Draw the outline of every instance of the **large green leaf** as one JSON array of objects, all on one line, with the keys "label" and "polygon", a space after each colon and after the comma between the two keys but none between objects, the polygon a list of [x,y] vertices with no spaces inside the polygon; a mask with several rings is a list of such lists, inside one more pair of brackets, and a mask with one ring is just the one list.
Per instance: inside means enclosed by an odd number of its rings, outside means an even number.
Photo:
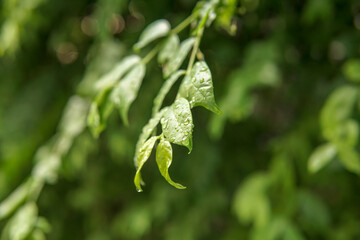
[{"label": "large green leaf", "polygon": [[185,58],[188,54],[190,50],[195,42],[195,38],[190,38],[188,39],[183,41],[180,45],[179,49],[173,54],[171,59],[164,65],[163,69],[164,77],[166,78],[172,74],[174,72],[180,68]]},{"label": "large green leaf", "polygon": [[129,107],[135,99],[142,82],[146,69],[145,64],[139,63],[133,67],[127,75],[116,85],[111,94],[111,100],[119,110],[122,118],[125,124],[128,125],[128,119],[127,115]]},{"label": "large green leaf", "polygon": [[185,74],[185,71],[183,70],[178,70],[178,71],[172,74],[165,82],[159,91],[158,95],[155,97],[154,102],[153,109],[152,111],[153,115],[157,113],[161,107],[161,106],[166,95],[169,91],[173,85],[179,78],[181,75]]},{"label": "large green leaf", "polygon": [[180,184],[175,182],[170,178],[168,170],[172,162],[172,150],[171,143],[167,140],[162,138],[157,148],[156,153],[156,161],[160,172],[163,177],[173,186],[179,189],[184,189],[187,188]]},{"label": "large green leaf", "polygon": [[193,124],[191,112],[189,102],[183,98],[178,98],[173,104],[164,114],[160,121],[162,126],[162,128],[164,135],[170,142],[181,145],[186,146],[191,153],[192,147],[192,136]]},{"label": "large green leaf", "polygon": [[136,55],[130,55],[121,60],[121,61],[112,68],[113,69],[101,78],[95,83],[95,89],[98,90],[102,90],[113,86],[118,81],[119,81],[122,76],[136,64],[140,62],[140,57]]},{"label": "large green leaf", "polygon": [[138,191],[141,192],[142,190],[141,186],[142,182],[141,176],[140,172],[143,166],[148,159],[151,153],[155,143],[159,136],[153,136],[145,142],[143,146],[140,148],[139,157],[136,174],[134,179],[134,183]]},{"label": "large green leaf", "polygon": [[134,50],[137,51],[144,47],[151,42],[159,38],[166,36],[169,32],[171,28],[171,27],[168,21],[163,19],[160,19],[148,25],[141,34],[139,38],[139,40],[134,46]]},{"label": "large green leaf", "polygon": [[174,58],[175,55],[178,50],[180,41],[178,35],[172,34],[166,40],[164,44],[159,52],[158,57],[158,62],[162,64],[169,60],[170,59]]},{"label": "large green leaf", "polygon": [[202,106],[213,112],[217,114],[221,113],[215,102],[212,79],[211,73],[207,65],[204,61],[200,61],[195,63],[192,69],[190,74],[185,77],[181,85],[179,90],[178,97],[182,97],[187,99],[190,103],[191,108],[197,106]]},{"label": "large green leaf", "polygon": [[309,159],[308,166],[309,171],[313,173],[317,172],[318,171],[328,164],[335,156],[337,152],[337,151],[336,147],[332,144],[328,143],[318,147],[312,154]]}]

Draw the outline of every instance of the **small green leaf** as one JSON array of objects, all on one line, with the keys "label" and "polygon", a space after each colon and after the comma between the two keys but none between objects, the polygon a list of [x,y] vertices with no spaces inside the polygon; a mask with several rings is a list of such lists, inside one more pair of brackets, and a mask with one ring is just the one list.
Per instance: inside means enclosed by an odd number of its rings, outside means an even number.
[{"label": "small green leaf", "polygon": [[129,107],[135,99],[142,82],[145,72],[146,68],[144,64],[140,63],[133,67],[130,71],[114,88],[110,96],[111,100],[119,110],[125,125],[128,125],[128,119],[127,115]]},{"label": "small green leaf", "polygon": [[30,184],[31,182],[30,181],[26,181],[26,182],[22,184],[14,191],[7,198],[1,202],[0,207],[0,220],[1,220],[7,217],[11,214],[24,202],[28,195],[29,191]]},{"label": "small green leaf", "polygon": [[96,82],[94,88],[99,91],[99,90],[103,90],[113,86],[118,81],[119,81],[122,76],[127,72],[136,64],[140,62],[140,57],[136,55],[130,55],[121,60],[121,61],[112,68],[112,70],[105,75]]},{"label": "small green leaf", "polygon": [[270,202],[266,194],[269,182],[269,176],[265,174],[261,174],[259,173],[248,178],[238,189],[235,194],[233,206],[236,214],[240,221],[246,223],[253,223],[257,227],[261,227],[266,226],[269,222],[271,215],[271,209]]},{"label": "small green leaf", "polygon": [[340,161],[341,161],[345,168],[350,171],[355,173],[360,174],[360,160],[359,153],[354,149],[346,145],[338,144],[337,149],[338,147]]},{"label": "small green leaf", "polygon": [[338,125],[343,124],[344,121],[350,118],[353,113],[355,103],[358,98],[358,89],[351,86],[345,86],[338,89],[332,93],[326,102],[321,112],[321,116],[320,117],[323,134],[326,139],[330,141],[338,139],[337,130]]},{"label": "small green leaf", "polygon": [[356,82],[360,82],[360,59],[352,59],[350,60],[349,60],[344,64],[343,69],[344,75],[351,81]]},{"label": "small green leaf", "polygon": [[30,202],[23,206],[22,206],[10,220],[5,227],[2,233],[1,239],[4,240],[4,239],[15,240],[25,240],[31,233],[36,223],[38,211],[36,204],[34,202]]},{"label": "small green leaf", "polygon": [[154,102],[153,108],[152,112],[153,116],[158,112],[161,107],[161,106],[166,95],[175,82],[178,80],[181,75],[185,74],[185,71],[183,70],[178,70],[178,71],[172,74],[165,82],[159,91],[158,95],[155,97]]},{"label": "small green leaf", "polygon": [[151,42],[159,38],[166,36],[169,32],[171,28],[170,23],[166,20],[162,19],[154,22],[148,25],[141,34],[139,38],[139,40],[134,46],[134,50],[137,51],[144,47]]},{"label": "small green leaf", "polygon": [[178,35],[173,35],[175,34],[171,35],[166,39],[166,40],[164,44],[159,52],[158,57],[158,61],[161,65],[162,64],[166,62],[170,59],[174,58],[175,55],[178,50],[180,41]]},{"label": "small green leaf", "polygon": [[144,145],[140,148],[139,157],[136,174],[134,179],[134,183],[138,191],[141,192],[142,190],[141,186],[142,182],[141,176],[140,172],[143,166],[148,159],[151,153],[155,143],[159,136],[155,136],[153,137],[152,137],[144,143]]},{"label": "small green leaf", "polygon": [[135,167],[139,165],[139,157],[140,150],[143,145],[153,132],[155,128],[158,124],[160,120],[160,119],[168,109],[168,107],[165,107],[159,112],[154,115],[143,128],[136,145],[136,150],[134,158]]},{"label": "small green leaf", "polygon": [[76,136],[81,133],[86,126],[86,117],[89,106],[89,103],[84,99],[78,96],[72,96],[69,100],[64,111],[62,118],[59,125],[59,131],[66,133],[66,135],[75,136]]},{"label": "small green leaf", "polygon": [[164,135],[170,142],[181,145],[186,146],[189,150],[190,153],[192,149],[192,137],[193,123],[190,108],[189,102],[183,98],[178,98],[173,104],[164,114],[160,121],[162,126],[162,128]]},{"label": "small green leaf", "polygon": [[207,65],[204,61],[196,62],[193,67],[190,74],[185,77],[180,87],[179,92],[177,97],[182,97],[187,99],[190,103],[191,108],[197,106],[202,106],[213,112],[217,114],[221,113],[215,102],[215,98],[214,96],[212,78],[211,73]]},{"label": "small green leaf", "polygon": [[159,170],[161,174],[167,181],[169,183],[173,186],[179,189],[184,189],[187,188],[178,183],[176,183],[170,178],[168,170],[172,162],[172,149],[171,145],[169,141],[165,139],[161,139],[156,151],[156,160]]},{"label": "small green leaf", "polygon": [[188,39],[183,41],[180,46],[178,50],[173,55],[171,59],[169,59],[168,63],[165,64],[163,68],[164,77],[166,78],[170,76],[171,74],[180,68],[185,58],[188,54],[190,50],[195,42],[195,38],[190,38]]},{"label": "small green leaf", "polygon": [[97,139],[101,132],[105,129],[106,125],[106,121],[112,111],[114,106],[113,104],[114,103],[109,100],[109,95],[110,93],[109,88],[103,90],[98,94],[96,98],[91,104],[87,119],[87,124],[89,127],[92,134]]},{"label": "small green leaf", "polygon": [[336,148],[333,144],[329,143],[328,143],[321,146],[317,147],[315,151],[312,154],[309,159],[308,166],[309,171],[313,173],[317,172],[328,164],[335,156],[337,152]]}]

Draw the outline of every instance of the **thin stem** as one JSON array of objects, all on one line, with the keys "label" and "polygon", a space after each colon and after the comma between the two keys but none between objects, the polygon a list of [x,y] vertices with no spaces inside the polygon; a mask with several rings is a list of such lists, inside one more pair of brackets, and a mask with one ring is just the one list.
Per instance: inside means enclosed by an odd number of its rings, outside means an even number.
[{"label": "thin stem", "polygon": [[191,70],[195,60],[196,55],[199,49],[200,42],[204,31],[204,28],[201,28],[197,33],[195,41],[191,54],[189,62],[186,73],[186,75],[190,74]]},{"label": "thin stem", "polygon": [[159,51],[162,44],[162,42],[158,44],[140,61],[144,64],[147,64],[157,53]]},{"label": "thin stem", "polygon": [[171,34],[177,34],[187,27],[190,23],[198,17],[199,13],[199,11],[196,11],[193,13],[188,17],[184,20],[177,26],[172,30],[171,29]]}]

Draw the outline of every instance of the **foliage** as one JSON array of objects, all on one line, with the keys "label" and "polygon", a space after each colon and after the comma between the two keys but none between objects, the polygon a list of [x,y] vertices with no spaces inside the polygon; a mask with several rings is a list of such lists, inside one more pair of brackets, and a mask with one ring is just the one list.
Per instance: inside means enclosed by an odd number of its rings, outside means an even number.
[{"label": "foliage", "polygon": [[310,0],[305,2],[244,0],[165,1],[115,0],[49,2],[38,0],[21,1],[5,0],[0,3],[0,131],[0,219],[1,239],[203,239],[356,239],[360,237],[359,197],[356,193],[359,180],[360,166],[359,140],[360,22],[359,3],[354,0]]}]

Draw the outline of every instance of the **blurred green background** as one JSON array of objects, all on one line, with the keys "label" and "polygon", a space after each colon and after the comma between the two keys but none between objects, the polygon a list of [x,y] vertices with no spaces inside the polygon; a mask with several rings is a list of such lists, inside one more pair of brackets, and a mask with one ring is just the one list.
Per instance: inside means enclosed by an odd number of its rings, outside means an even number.
[{"label": "blurred green background", "polygon": [[[70,150],[64,154],[52,182],[57,184],[45,185],[37,199],[37,213],[25,215],[20,225],[16,225],[10,213],[0,221],[1,240],[12,239],[81,239],[98,240],[117,239],[260,239],[297,239],[360,239],[360,158],[358,141],[360,100],[360,2],[356,0],[267,0],[222,0],[219,4],[219,15],[213,25],[206,29],[200,47],[212,72],[216,99],[223,114],[217,117],[204,109],[194,108],[194,149],[189,156],[185,148],[173,145],[174,157],[170,171],[173,179],[187,186],[187,190],[178,190],[167,183],[159,173],[153,154],[141,172],[146,184],[143,193],[137,193],[133,183],[135,169],[132,161],[138,136],[151,115],[152,102],[163,82],[161,70],[156,61],[150,62],[138,97],[130,109],[129,115],[130,127],[124,127],[117,112],[111,115],[106,129],[96,141],[87,129],[66,139]],[[26,0],[1,0],[0,5],[0,200],[6,199],[14,189],[28,179],[41,146],[61,137],[59,123],[68,100],[75,94],[90,100],[93,96],[89,86],[125,56],[131,54],[133,45],[146,25],[157,19],[166,18],[174,27],[189,15],[196,4],[195,0],[159,0],[155,1],[135,0],[86,0],[64,1]],[[175,86],[166,100],[166,104],[171,104],[177,91]],[[75,115],[62,121],[76,122],[80,117]],[[182,39],[189,37],[189,30],[180,33]],[[35,221],[27,232],[28,221]],[[6,207],[0,205],[0,217]],[[31,234],[20,235],[22,230]]]}]

